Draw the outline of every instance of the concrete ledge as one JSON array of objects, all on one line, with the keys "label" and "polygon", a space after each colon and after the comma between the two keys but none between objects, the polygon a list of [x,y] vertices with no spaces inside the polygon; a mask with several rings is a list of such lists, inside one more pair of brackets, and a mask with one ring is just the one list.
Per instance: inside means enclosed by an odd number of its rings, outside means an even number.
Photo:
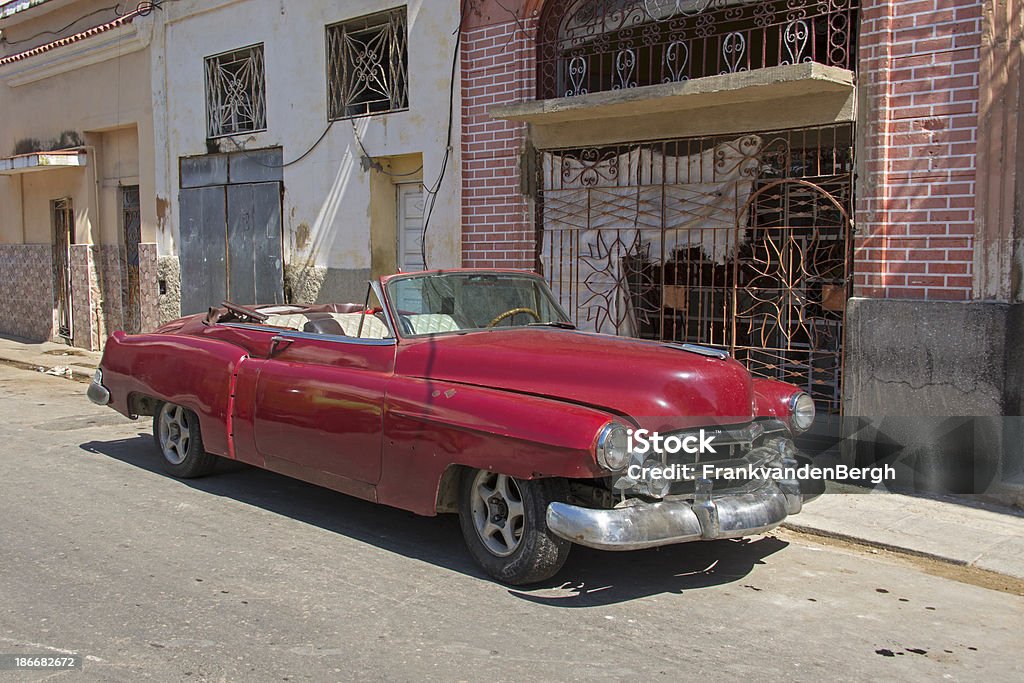
[{"label": "concrete ledge", "polygon": [[699,78],[685,81],[593,93],[578,96],[494,106],[488,112],[492,118],[548,124],[572,121],[622,117],[671,112],[829,93],[851,94],[855,85],[852,71],[815,63],[801,63]]}]

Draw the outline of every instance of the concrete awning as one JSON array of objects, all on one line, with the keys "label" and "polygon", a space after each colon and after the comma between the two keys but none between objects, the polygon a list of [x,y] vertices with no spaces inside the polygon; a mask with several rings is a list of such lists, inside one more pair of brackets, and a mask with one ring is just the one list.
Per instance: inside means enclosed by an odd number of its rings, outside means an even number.
[{"label": "concrete awning", "polygon": [[84,150],[74,149],[32,153],[0,158],[0,175],[9,175],[40,171],[83,167],[87,166],[87,155]]},{"label": "concrete awning", "polygon": [[495,106],[488,111],[492,118],[528,122],[537,146],[613,142],[692,132],[711,133],[730,130],[786,128],[825,124],[854,119],[854,74],[849,70],[810,62],[698,78],[685,81],[592,93],[576,96]]}]

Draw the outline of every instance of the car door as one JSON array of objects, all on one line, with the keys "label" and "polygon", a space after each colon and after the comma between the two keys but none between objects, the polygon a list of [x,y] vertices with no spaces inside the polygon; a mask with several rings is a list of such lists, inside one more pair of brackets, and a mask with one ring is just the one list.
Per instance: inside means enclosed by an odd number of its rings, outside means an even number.
[{"label": "car door", "polygon": [[[308,479],[310,472],[319,472],[366,484],[376,484],[380,478],[384,397],[387,385],[393,374],[396,348],[394,339],[366,339],[299,332],[283,332],[260,370],[254,398],[253,425],[256,448],[268,467]],[[302,468],[306,473],[295,472],[294,467]],[[332,479],[323,479],[329,486]]]}]

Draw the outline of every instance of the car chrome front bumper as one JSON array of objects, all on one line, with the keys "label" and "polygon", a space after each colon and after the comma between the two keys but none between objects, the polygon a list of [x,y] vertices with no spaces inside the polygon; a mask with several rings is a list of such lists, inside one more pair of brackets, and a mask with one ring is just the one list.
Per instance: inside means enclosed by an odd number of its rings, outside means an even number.
[{"label": "car chrome front bumper", "polygon": [[779,525],[789,515],[798,513],[802,508],[804,498],[796,481],[762,481],[755,489],[712,495],[710,484],[699,488],[696,497],[671,497],[659,502],[651,503],[637,499],[614,509],[592,509],[558,502],[550,503],[546,515],[547,526],[557,535],[578,544],[605,550],[630,550],[702,540],[737,538],[762,533]]}]

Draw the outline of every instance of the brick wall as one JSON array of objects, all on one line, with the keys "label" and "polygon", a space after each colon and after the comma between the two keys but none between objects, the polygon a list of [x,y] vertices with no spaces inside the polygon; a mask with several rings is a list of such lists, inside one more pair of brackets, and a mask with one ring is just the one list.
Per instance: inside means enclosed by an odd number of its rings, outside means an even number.
[{"label": "brick wall", "polygon": [[461,56],[463,109],[462,114],[462,186],[463,232],[462,243],[463,265],[467,267],[485,267],[534,268],[535,245],[532,203],[521,194],[519,166],[525,131],[525,125],[491,119],[487,112],[492,105],[534,99],[534,34],[536,19],[530,18],[519,24],[512,21],[466,30],[462,33]]},{"label": "brick wall", "polygon": [[859,155],[860,165],[856,213],[857,235],[854,260],[855,295],[871,297],[958,300],[970,299],[972,287],[979,53],[981,30],[981,2],[977,0],[864,0],[862,8],[859,85],[863,90]]}]

